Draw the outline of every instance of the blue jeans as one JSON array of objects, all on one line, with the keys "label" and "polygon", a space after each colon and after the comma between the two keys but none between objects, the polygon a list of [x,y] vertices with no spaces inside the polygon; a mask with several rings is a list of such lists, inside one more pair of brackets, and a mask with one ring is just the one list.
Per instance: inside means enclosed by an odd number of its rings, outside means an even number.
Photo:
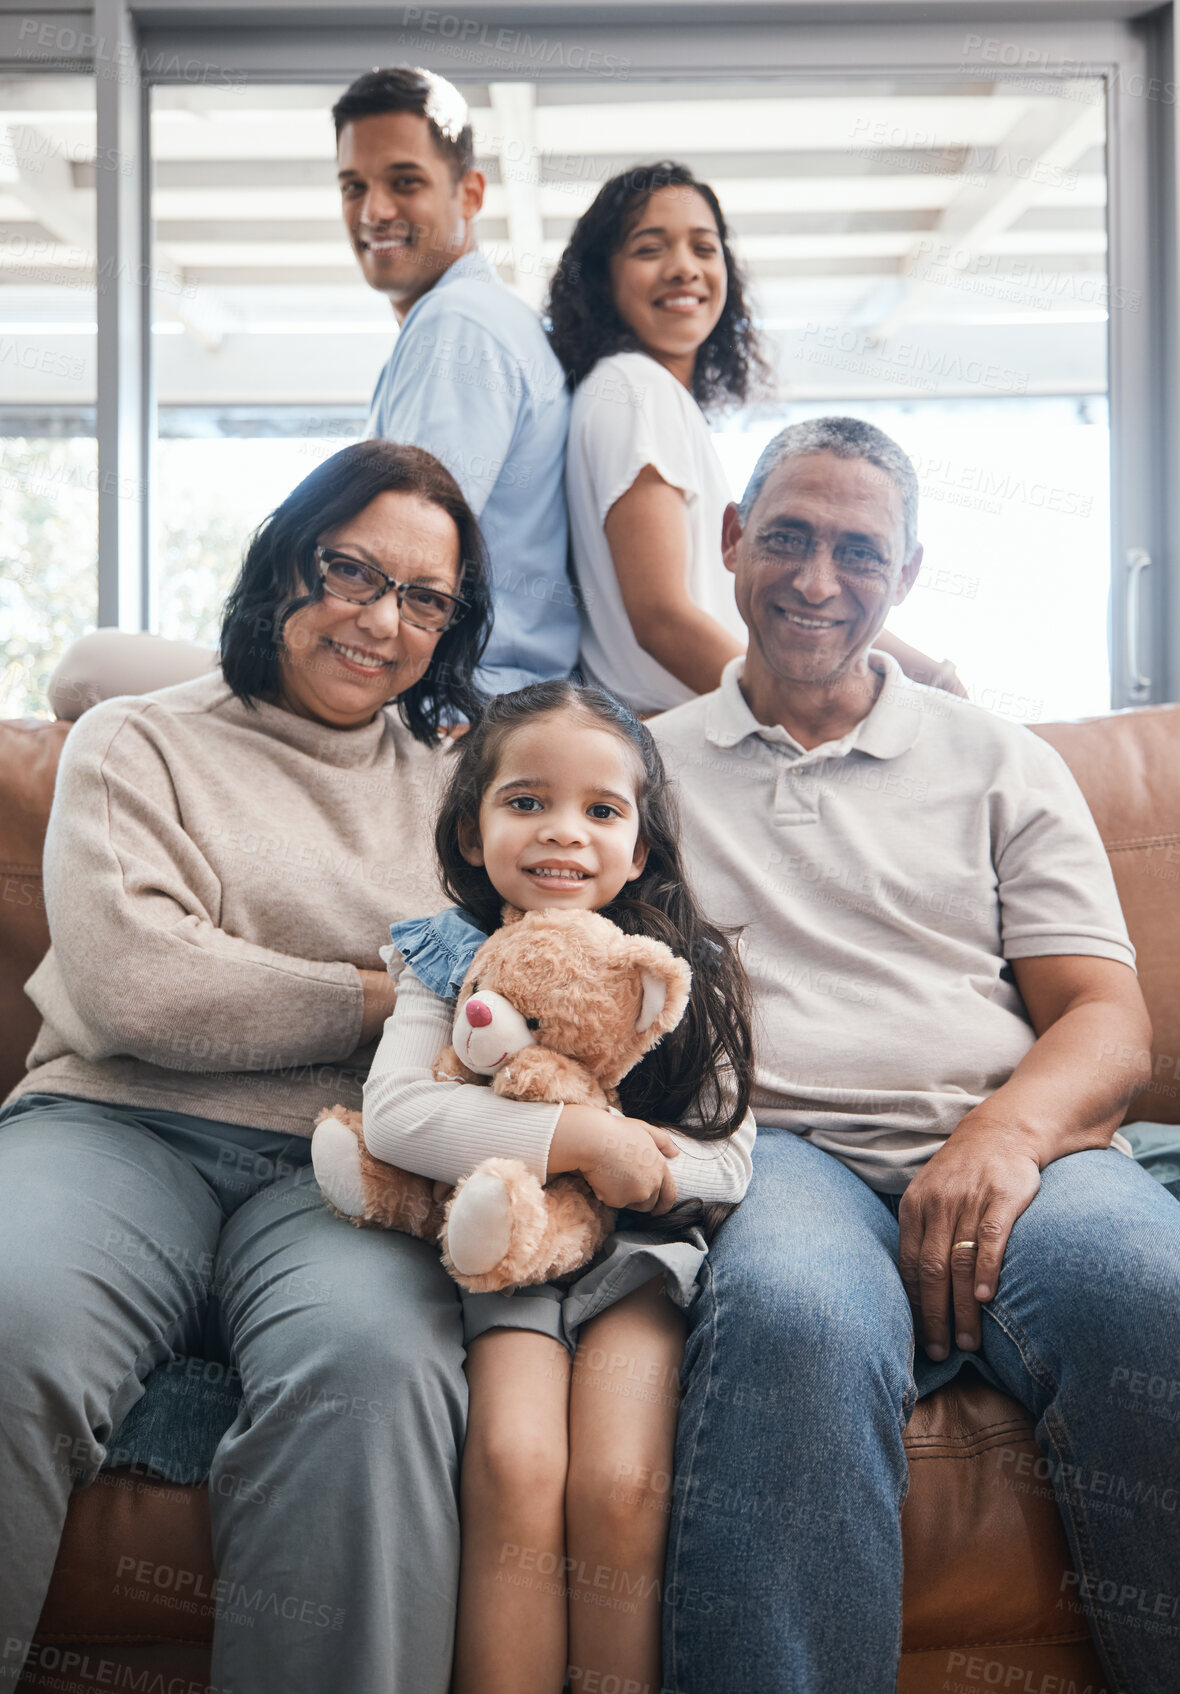
[{"label": "blue jeans", "polygon": [[[666,1585],[664,1682],[681,1694],[894,1694],[900,1653],[902,1556],[900,1513],[909,1478],[902,1434],[916,1397],[911,1314],[897,1268],[898,1232],[894,1209],[833,1158],[784,1130],[759,1133],[754,1176],[746,1200],[718,1233],[689,1320]],[[1180,1690],[1180,1207],[1143,1169],[1117,1151],[1091,1151],[1060,1159],[1045,1170],[1039,1195],[1012,1230],[995,1299],[984,1310],[981,1357],[990,1376],[1029,1411],[1048,1462],[1078,1576],[1062,1597],[1084,1609],[1113,1690],[1133,1694]],[[1112,1512],[1108,1493],[1119,1478],[1133,1510]]]}]

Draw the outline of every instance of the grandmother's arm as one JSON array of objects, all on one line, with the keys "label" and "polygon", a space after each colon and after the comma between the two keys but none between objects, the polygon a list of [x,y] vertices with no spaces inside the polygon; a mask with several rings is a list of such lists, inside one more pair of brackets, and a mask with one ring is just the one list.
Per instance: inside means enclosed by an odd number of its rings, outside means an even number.
[{"label": "grandmother's arm", "polygon": [[220,928],[222,886],[181,819],[168,767],[144,720],[144,708],[112,700],[80,718],[65,743],[46,840],[44,863],[46,907],[56,967],[94,1057],[126,1055],[175,1070],[199,1072],[225,1069],[227,1054],[253,1048],[260,1069],[345,1059],[361,1039],[366,998],[361,975],[351,963],[303,958],[251,943]]}]

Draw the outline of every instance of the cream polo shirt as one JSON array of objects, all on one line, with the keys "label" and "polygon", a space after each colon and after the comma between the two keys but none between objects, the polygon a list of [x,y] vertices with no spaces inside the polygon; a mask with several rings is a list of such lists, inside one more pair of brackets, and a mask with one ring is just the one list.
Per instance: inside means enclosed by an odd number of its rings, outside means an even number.
[{"label": "cream polo shirt", "polygon": [[740,950],[751,979],[757,1013],[755,1113],[759,1125],[791,1128],[835,1156],[878,1191],[898,1194],[966,1113],[1005,1082],[1035,1037],[1007,960],[1044,955],[1092,955],[1135,964],[1106,854],[1082,795],[1060,755],[1028,730],[905,678],[893,658],[874,650],[869,660],[885,682],[868,715],[845,737],[806,751],[780,726],[760,726],[737,685],[743,658],[727,665],[719,689],[659,717],[650,726],[680,789],[685,857],[702,903],[715,922],[743,927]]}]

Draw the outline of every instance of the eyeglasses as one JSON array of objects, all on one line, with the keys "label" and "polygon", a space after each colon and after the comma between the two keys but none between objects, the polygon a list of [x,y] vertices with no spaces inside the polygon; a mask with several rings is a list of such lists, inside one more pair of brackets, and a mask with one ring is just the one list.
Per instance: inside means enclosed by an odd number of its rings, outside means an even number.
[{"label": "eyeglasses", "polygon": [[391,591],[395,592],[400,617],[414,627],[440,633],[452,626],[469,607],[469,602],[460,597],[416,583],[397,581],[372,565],[335,550],[316,547],[315,556],[324,590],[336,597],[358,604],[372,604]]}]

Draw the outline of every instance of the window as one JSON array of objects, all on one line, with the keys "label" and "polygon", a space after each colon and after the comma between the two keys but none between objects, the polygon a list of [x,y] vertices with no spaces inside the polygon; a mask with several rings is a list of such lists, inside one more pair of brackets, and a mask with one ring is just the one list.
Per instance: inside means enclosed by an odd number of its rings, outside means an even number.
[{"label": "window", "polygon": [[[726,82],[682,79],[461,85],[473,112],[479,161],[490,182],[479,238],[504,278],[536,307],[575,220],[610,174],[641,158],[680,157],[716,189],[750,280],[775,372],[774,393],[747,414],[718,425],[717,442],[738,494],[760,447],[784,421],[836,411],[873,418],[910,450],[923,485],[927,561],[917,588],[891,625],[906,640],[956,661],[975,699],[1014,718],[1036,719],[1104,710],[1111,698],[1105,622],[1110,573],[1106,351],[1105,104],[1100,80],[1012,88],[994,76],[947,81]],[[340,221],[330,108],[335,88],[257,84],[234,89],[157,89],[153,105],[157,264],[178,269],[187,287],[155,341],[162,427],[156,460],[157,605],[161,632],[209,641],[245,535],[326,450],[362,432],[366,401],[397,330],[388,306],[362,283]]]},{"label": "window", "polygon": [[[0,407],[5,473],[93,498],[103,514],[102,615],[207,638],[246,533],[321,454],[357,435],[395,328],[385,303],[364,288],[345,242],[333,180],[330,103],[361,66],[421,62],[455,79],[470,102],[489,193],[480,239],[512,286],[535,306],[572,223],[605,177],[636,159],[678,155],[719,190],[776,356],[777,389],[758,409],[718,422],[718,447],[737,484],[759,440],[785,419],[837,409],[869,415],[894,432],[918,462],[925,494],[926,579],[896,616],[897,633],[956,661],[976,696],[1024,718],[1094,710],[1131,703],[1175,694],[1180,626],[1165,618],[1163,570],[1180,512],[1168,481],[1175,423],[1166,381],[1174,283],[1161,259],[1172,239],[1170,185],[1155,168],[1171,147],[1168,38],[1152,24],[1098,16],[981,24],[938,4],[916,25],[887,0],[862,28],[800,22],[636,25],[615,0],[604,0],[595,21],[447,36],[447,18],[369,28],[310,7],[278,27],[244,27],[256,14],[183,1],[150,14],[132,5],[124,45],[142,45],[152,154],[97,147],[91,78],[50,70],[4,80],[0,145]],[[98,413],[103,471],[80,447],[95,432],[93,192],[125,181],[149,189],[157,254],[138,249],[132,192],[99,267],[152,263],[152,349],[160,441],[150,452],[113,422],[133,418],[148,388],[133,360],[106,382]],[[53,542],[71,552],[77,587],[33,661],[42,677],[62,639],[94,618],[79,538]],[[134,525],[111,523],[119,487],[153,483],[151,557]],[[10,557],[0,615],[19,646],[32,561]],[[132,108],[103,97],[110,133],[136,135]],[[36,682],[8,700],[37,704]]]},{"label": "window", "polygon": [[97,612],[97,462],[95,436],[95,115],[93,79],[81,74],[0,78],[0,335],[0,688],[0,711],[6,716],[47,713],[46,683],[65,646],[94,625]]}]

